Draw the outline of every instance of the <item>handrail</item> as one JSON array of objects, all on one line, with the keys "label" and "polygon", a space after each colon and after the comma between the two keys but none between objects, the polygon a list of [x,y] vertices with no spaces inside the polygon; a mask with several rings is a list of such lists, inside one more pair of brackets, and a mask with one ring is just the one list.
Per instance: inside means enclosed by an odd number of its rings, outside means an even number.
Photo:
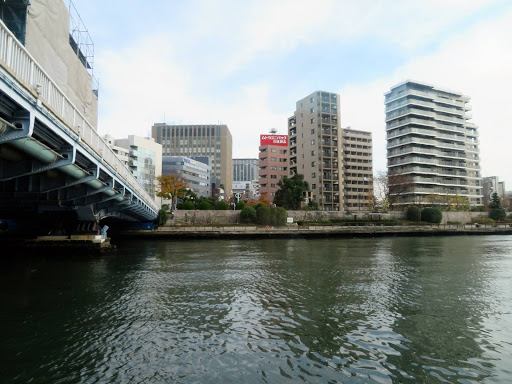
[{"label": "handrail", "polygon": [[5,25],[0,19],[0,63],[14,73],[17,79],[24,87],[33,92],[36,85],[39,97],[61,121],[80,137],[82,141],[98,155],[129,185],[157,212],[158,208],[153,199],[137,180],[121,160],[117,158],[112,149],[106,144],[98,133],[64,93]]}]

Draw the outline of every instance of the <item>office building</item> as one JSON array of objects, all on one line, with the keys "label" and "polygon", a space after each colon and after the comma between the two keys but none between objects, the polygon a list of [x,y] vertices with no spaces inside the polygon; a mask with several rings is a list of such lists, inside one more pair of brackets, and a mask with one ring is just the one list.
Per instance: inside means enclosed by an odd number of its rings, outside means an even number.
[{"label": "office building", "polygon": [[127,139],[118,139],[114,140],[108,135],[103,138],[112,148],[119,158],[124,162],[126,161],[126,156],[128,153],[128,167],[133,175],[150,195],[154,200],[156,196],[158,185],[157,177],[162,175],[162,150],[161,145],[157,143],[152,139],[148,139],[130,134]]},{"label": "office building", "polygon": [[394,175],[402,175],[406,178],[403,182],[412,184],[410,188],[400,196],[400,200],[396,205],[425,204],[429,200],[424,198],[431,195],[450,197],[458,196],[467,198],[470,205],[474,206],[483,204],[478,133],[478,127],[470,121],[471,117],[468,113],[470,97],[460,93],[415,81],[406,81],[393,87],[385,95],[388,173]]},{"label": "office building", "polygon": [[487,207],[492,200],[492,194],[497,193],[501,201],[506,197],[505,186],[504,181],[500,182],[498,176],[493,176],[489,177],[483,177],[483,204]]},{"label": "office building", "polygon": [[270,134],[260,135],[259,158],[259,194],[264,197],[267,201],[273,202],[276,192],[279,188],[277,184],[284,177],[289,175],[288,162],[288,135],[277,135],[275,130],[272,130]]},{"label": "office building", "polygon": [[163,123],[155,123],[152,128],[152,136],[158,143],[162,145],[162,154],[165,156],[184,156],[193,158],[197,156],[208,157],[210,161],[210,165],[212,169],[212,175],[211,182],[212,188],[217,188],[222,185],[227,197],[231,195],[233,176],[232,153],[232,137],[227,125],[170,125]]},{"label": "office building", "polygon": [[259,159],[245,158],[247,159],[233,159],[233,193],[243,193],[246,199],[257,199],[259,196]]},{"label": "office building", "polygon": [[342,141],[343,175],[343,179],[344,201],[346,210],[365,210],[373,197],[373,174],[372,151],[372,136],[371,132],[355,130],[349,127],[341,129]]},{"label": "office building", "polygon": [[293,116],[288,119],[290,175],[303,174],[311,189],[313,200],[318,203],[319,209],[327,211],[338,211],[343,210],[343,190],[340,186],[340,178],[343,173],[342,160],[341,133],[339,119],[339,99],[338,94],[321,91],[317,91],[296,102],[296,110]]},{"label": "office building", "polygon": [[188,188],[194,192],[199,197],[211,197],[211,188],[210,181],[211,167],[205,163],[183,156],[162,156],[162,175],[177,174],[188,184]]}]

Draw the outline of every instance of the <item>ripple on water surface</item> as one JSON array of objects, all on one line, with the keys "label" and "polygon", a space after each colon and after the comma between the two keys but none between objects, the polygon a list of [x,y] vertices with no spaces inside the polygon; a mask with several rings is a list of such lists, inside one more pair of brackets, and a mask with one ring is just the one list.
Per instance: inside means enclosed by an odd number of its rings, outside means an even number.
[{"label": "ripple on water surface", "polygon": [[118,255],[92,259],[69,260],[33,259],[6,264],[1,273],[2,295],[6,310],[2,316],[2,358],[6,364],[0,370],[0,382],[269,382],[436,382],[512,381],[512,330],[512,241],[509,236],[460,238],[410,238],[374,239],[165,242],[120,243]]}]

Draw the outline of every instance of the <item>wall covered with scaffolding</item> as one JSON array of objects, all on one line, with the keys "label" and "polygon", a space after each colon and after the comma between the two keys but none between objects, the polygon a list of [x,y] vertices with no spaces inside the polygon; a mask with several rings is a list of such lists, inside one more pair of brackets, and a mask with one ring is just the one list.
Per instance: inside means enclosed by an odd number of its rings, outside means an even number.
[{"label": "wall covered with scaffolding", "polygon": [[98,108],[97,89],[93,89],[93,77],[86,56],[81,52],[80,47],[71,36],[70,21],[70,12],[62,0],[30,0],[26,26],[26,39],[25,46],[34,58],[45,70],[67,96],[84,115],[93,127],[97,128],[97,112]]}]

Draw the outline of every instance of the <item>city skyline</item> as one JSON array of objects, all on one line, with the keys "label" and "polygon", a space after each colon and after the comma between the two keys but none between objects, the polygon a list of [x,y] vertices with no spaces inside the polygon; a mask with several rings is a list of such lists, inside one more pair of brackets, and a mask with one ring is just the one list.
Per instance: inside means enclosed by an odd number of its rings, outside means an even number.
[{"label": "city skyline", "polygon": [[[287,119],[293,112],[291,106],[297,99],[318,89],[340,94],[340,125],[373,132],[375,171],[386,169],[384,94],[394,85],[410,78],[471,95],[474,121],[480,128],[482,176],[496,175],[512,186],[512,176],[502,159],[507,150],[507,91],[512,85],[509,69],[512,64],[512,56],[508,37],[512,32],[512,4],[504,1],[462,1],[410,3],[398,0],[391,5],[369,1],[356,4],[321,1],[311,10],[307,3],[295,2],[266,3],[194,2],[179,5],[155,1],[150,8],[137,3],[101,3],[94,1],[74,0],[75,4],[96,45],[95,72],[100,79],[99,114],[99,131],[119,137],[127,133],[147,136],[153,122],[165,120],[168,124],[222,123],[228,125],[233,135],[234,148],[233,157],[256,157],[258,135],[273,127],[285,134]],[[134,21],[149,18],[151,23],[138,23]]]}]

